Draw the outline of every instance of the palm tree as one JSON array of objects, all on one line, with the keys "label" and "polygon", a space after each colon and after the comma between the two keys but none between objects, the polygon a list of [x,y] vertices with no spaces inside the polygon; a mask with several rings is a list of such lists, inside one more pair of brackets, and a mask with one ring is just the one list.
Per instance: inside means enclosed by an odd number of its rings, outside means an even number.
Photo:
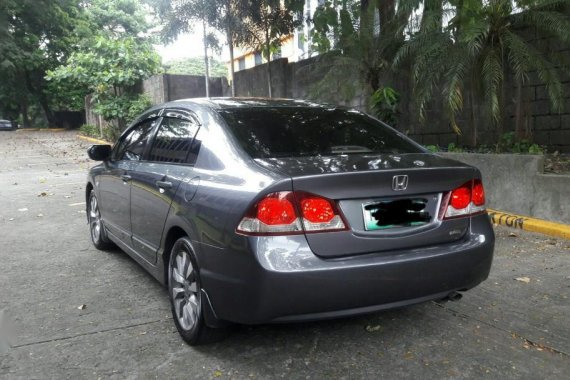
[{"label": "palm tree", "polygon": [[[421,27],[403,45],[397,53],[393,63],[397,68],[409,64],[413,89],[413,97],[418,108],[420,120],[425,120],[427,107],[437,91],[444,94],[443,106],[455,133],[462,133],[455,116],[462,112],[466,96],[471,105],[473,129],[472,144],[477,145],[476,115],[473,110],[476,104],[482,105],[501,134],[506,100],[506,83],[510,74],[517,88],[516,94],[517,130],[520,134],[520,117],[522,97],[521,87],[534,75],[545,85],[553,109],[560,111],[562,107],[563,92],[560,80],[561,68],[544,49],[542,45],[524,37],[526,32],[535,30],[557,42],[570,43],[570,20],[568,13],[569,0],[451,0],[447,2],[432,0],[400,0],[401,4],[417,8],[420,3],[424,3]],[[439,22],[423,22],[443,19],[451,20],[446,24]]]}]

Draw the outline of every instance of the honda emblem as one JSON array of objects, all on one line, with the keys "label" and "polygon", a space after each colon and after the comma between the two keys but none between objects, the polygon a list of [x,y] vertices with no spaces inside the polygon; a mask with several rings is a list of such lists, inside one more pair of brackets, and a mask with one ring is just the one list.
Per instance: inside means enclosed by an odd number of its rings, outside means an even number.
[{"label": "honda emblem", "polygon": [[401,191],[406,190],[408,183],[408,175],[397,175],[393,177],[392,185],[392,189],[395,191]]}]

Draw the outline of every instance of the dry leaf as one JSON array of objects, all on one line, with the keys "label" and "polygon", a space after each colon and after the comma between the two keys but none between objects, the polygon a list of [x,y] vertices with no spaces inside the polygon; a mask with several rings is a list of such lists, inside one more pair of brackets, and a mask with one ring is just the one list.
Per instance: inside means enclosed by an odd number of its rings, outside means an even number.
[{"label": "dry leaf", "polygon": [[528,277],[519,277],[514,279],[517,281],[518,281],[526,283],[530,283],[530,278]]},{"label": "dry leaf", "polygon": [[371,332],[375,332],[380,330],[381,328],[381,326],[379,325],[371,326],[373,325],[367,325],[365,328],[366,331]]},{"label": "dry leaf", "polygon": [[512,232],[510,232],[508,236],[511,237],[518,237],[518,235],[516,233]]}]

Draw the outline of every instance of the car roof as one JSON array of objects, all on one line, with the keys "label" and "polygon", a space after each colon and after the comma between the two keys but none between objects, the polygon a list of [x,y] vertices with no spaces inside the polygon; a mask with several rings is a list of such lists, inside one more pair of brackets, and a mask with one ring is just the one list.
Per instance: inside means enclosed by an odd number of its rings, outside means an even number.
[{"label": "car roof", "polygon": [[201,98],[183,99],[170,102],[163,104],[162,107],[179,107],[185,105],[199,105],[218,110],[241,108],[286,107],[322,108],[323,109],[338,108],[331,105],[317,103],[305,100],[277,98],[258,98],[248,97],[240,98],[220,97],[218,98]]}]

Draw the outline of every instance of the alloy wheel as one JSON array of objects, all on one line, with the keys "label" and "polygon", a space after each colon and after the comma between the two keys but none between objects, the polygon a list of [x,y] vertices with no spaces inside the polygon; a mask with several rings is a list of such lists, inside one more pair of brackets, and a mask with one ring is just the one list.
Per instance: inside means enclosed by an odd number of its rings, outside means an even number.
[{"label": "alloy wheel", "polygon": [[188,252],[182,247],[176,254],[171,263],[170,278],[172,301],[173,303],[175,316],[181,328],[186,331],[192,330],[196,326],[201,311],[200,302],[199,289],[196,272],[193,266]]},{"label": "alloy wheel", "polygon": [[91,237],[95,243],[99,242],[101,238],[101,230],[102,226],[101,221],[101,215],[99,210],[97,198],[93,194],[90,199],[89,217],[90,225]]}]

